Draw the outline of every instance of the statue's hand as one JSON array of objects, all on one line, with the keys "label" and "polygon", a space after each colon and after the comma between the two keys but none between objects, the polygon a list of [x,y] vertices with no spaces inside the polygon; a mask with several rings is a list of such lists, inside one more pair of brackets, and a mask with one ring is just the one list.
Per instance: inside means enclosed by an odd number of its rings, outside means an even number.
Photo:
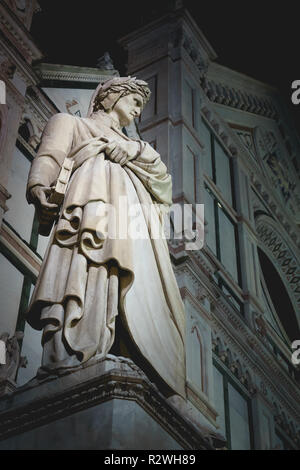
[{"label": "statue's hand", "polygon": [[140,147],[139,143],[135,142],[126,142],[122,143],[111,141],[106,145],[105,152],[108,157],[113,161],[120,164],[121,166],[125,165],[128,161],[133,160],[137,155],[139,151]]},{"label": "statue's hand", "polygon": [[37,211],[37,215],[40,223],[46,224],[54,220],[58,216],[59,208],[57,204],[51,203],[47,201],[51,193],[52,189],[51,187],[36,186],[31,189],[30,194]]}]

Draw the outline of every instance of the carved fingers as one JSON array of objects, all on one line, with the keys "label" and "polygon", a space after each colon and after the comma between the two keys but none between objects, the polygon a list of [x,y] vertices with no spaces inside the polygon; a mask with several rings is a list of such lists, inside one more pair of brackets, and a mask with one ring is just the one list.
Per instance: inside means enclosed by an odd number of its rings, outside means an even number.
[{"label": "carved fingers", "polygon": [[47,223],[55,219],[58,215],[59,208],[57,204],[52,203],[48,202],[52,189],[53,188],[49,187],[36,186],[31,189],[31,195],[35,206],[37,211],[38,218],[41,223]]},{"label": "carved fingers", "polygon": [[129,142],[119,143],[112,141],[106,145],[105,152],[109,159],[115,162],[120,164],[122,166],[128,162],[136,157],[139,150],[139,144],[136,142]]},{"label": "carved fingers", "polygon": [[122,167],[128,160],[128,155],[127,151],[118,144],[116,142],[112,141],[106,145],[105,153],[109,158],[112,162],[119,163]]}]

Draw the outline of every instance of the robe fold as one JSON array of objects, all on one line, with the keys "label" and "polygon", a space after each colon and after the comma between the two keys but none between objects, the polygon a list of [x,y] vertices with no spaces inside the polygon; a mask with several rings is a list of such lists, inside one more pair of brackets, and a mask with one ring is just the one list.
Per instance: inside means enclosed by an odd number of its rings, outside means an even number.
[{"label": "robe fold", "polygon": [[[172,202],[172,189],[171,178],[158,153],[146,142],[140,142],[141,151],[135,159],[122,166],[107,159],[103,150],[104,139],[117,141],[131,140],[117,128],[107,114],[98,112],[97,119],[89,118],[84,119],[62,113],[52,117],[46,126],[38,153],[32,165],[28,180],[27,198],[31,203],[30,189],[37,185],[50,186],[56,182],[61,165],[66,157],[74,159],[74,170],[70,180],[58,220],[53,228],[48,246],[27,314],[27,320],[33,328],[43,329],[44,363],[48,361],[49,368],[69,367],[86,361],[96,354],[107,355],[114,341],[116,316],[120,314],[130,337],[140,353],[174,392],[185,397],[185,315],[183,305],[171,264],[167,243],[162,236],[162,205],[167,208]],[[47,341],[57,332],[55,341]]]}]

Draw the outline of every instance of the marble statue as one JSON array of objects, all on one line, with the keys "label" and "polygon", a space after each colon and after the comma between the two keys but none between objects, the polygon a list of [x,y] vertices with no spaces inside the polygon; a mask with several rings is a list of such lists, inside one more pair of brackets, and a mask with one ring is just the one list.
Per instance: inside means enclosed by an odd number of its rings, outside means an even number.
[{"label": "marble statue", "polygon": [[[43,330],[42,338],[43,352],[40,374],[55,374],[64,369],[76,367],[95,357],[104,357],[117,346],[118,334],[124,335],[127,351],[133,348],[132,359],[139,358],[139,363],[163,384],[167,394],[185,397],[185,317],[183,304],[171,265],[167,243],[163,236],[151,236],[152,227],[162,227],[163,213],[172,203],[172,181],[160,156],[146,141],[130,139],[122,130],[138,117],[150,97],[150,90],[145,82],[131,77],[116,77],[99,85],[92,97],[87,118],[81,118],[64,113],[54,114],[45,128],[37,155],[33,162],[28,179],[27,200],[35,205],[42,228],[54,222],[48,246],[27,314],[27,320],[33,328]],[[109,229],[115,222],[126,225],[131,207],[135,208],[134,220],[135,232],[143,236],[109,236]],[[61,205],[54,202],[53,191],[57,181],[66,186]],[[68,183],[60,176],[61,168],[67,168],[70,178]]]},{"label": "marble statue", "polygon": [[0,384],[2,381],[9,380],[15,383],[16,379],[18,370],[21,367],[26,367],[27,363],[26,357],[20,355],[20,349],[18,341],[23,338],[24,334],[22,333],[24,332],[16,331],[14,335],[10,338],[8,333],[4,333],[0,335],[0,340],[5,343],[5,348],[6,352],[5,363],[0,365]]}]

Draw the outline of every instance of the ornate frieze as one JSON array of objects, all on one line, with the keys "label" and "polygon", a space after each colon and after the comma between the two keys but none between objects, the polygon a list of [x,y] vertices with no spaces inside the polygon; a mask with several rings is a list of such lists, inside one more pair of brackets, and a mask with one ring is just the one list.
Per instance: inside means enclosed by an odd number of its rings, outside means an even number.
[{"label": "ornate frieze", "polygon": [[119,73],[115,70],[107,70],[101,69],[101,70],[89,68],[86,68],[84,73],[82,70],[82,67],[64,66],[65,67],[48,64],[42,64],[35,67],[35,71],[39,76],[41,80],[45,82],[49,80],[53,81],[58,80],[58,81],[95,83],[95,85],[106,80],[112,76],[119,76]]},{"label": "ornate frieze", "polygon": [[246,92],[227,85],[223,85],[222,83],[218,83],[211,79],[206,79],[203,83],[203,88],[209,99],[213,102],[221,104],[255,114],[275,119],[279,117],[276,109],[272,102],[269,99],[257,96],[251,93]]},{"label": "ornate frieze", "polygon": [[298,249],[300,249],[300,242],[299,231],[296,225],[294,220],[293,223],[289,213],[283,211],[277,200],[271,192],[262,182],[263,180],[262,176],[252,173],[251,176],[251,182],[258,194],[259,194],[266,205],[263,209],[265,213],[269,208],[272,215],[277,218],[281,225],[294,242]]},{"label": "ornate frieze", "polygon": [[271,256],[274,262],[281,274],[282,279],[283,279],[292,299],[294,300],[294,305],[297,305],[300,309],[300,268],[298,258],[294,252],[292,251],[274,223],[271,218],[265,215],[262,215],[256,218],[256,231],[261,242]]}]

